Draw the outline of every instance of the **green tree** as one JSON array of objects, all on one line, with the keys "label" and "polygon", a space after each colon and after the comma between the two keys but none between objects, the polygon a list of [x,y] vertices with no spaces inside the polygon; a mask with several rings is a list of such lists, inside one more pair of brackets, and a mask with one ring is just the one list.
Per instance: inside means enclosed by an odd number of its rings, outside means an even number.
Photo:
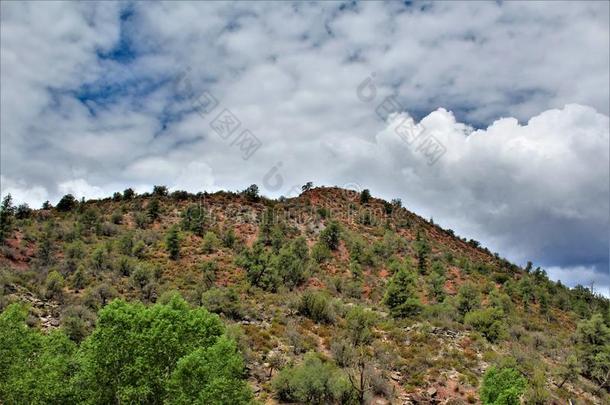
[{"label": "green tree", "polygon": [[331,221],[320,234],[319,238],[320,242],[324,244],[328,249],[332,250],[336,250],[339,245],[340,233],[340,229],[339,224],[335,221]]},{"label": "green tree", "polygon": [[304,237],[299,237],[290,243],[290,245],[282,247],[277,255],[273,259],[273,264],[276,268],[279,275],[285,284],[291,289],[302,284],[305,280],[305,276],[308,257],[308,249],[306,241]]},{"label": "green tree", "polygon": [[372,341],[372,333],[371,329],[375,321],[375,317],[372,311],[366,309],[360,306],[356,306],[349,310],[346,316],[347,328],[347,334],[351,342],[355,346],[359,346],[367,344]]},{"label": "green tree", "polygon": [[360,202],[361,204],[365,204],[369,202],[371,197],[370,191],[367,189],[365,189],[361,192],[360,197]]},{"label": "green tree", "polygon": [[386,289],[384,298],[384,302],[388,307],[392,316],[397,317],[407,317],[412,316],[420,312],[421,308],[421,304],[415,293],[415,277],[407,268],[401,267],[391,278]]},{"label": "green tree", "polygon": [[[181,398],[200,394],[192,390],[192,381],[187,374],[187,366],[183,364],[178,371],[177,365],[181,359],[197,350],[206,350],[215,346],[224,330],[223,326],[218,317],[201,308],[191,309],[183,299],[176,295],[166,304],[156,304],[148,308],[139,303],[131,304],[121,300],[115,300],[99,312],[98,323],[94,331],[82,344],[76,383],[79,388],[80,400],[87,403],[139,403],[160,404],[173,398],[172,394],[178,392]],[[213,391],[216,383],[211,379],[201,381],[200,389]],[[184,362],[198,364],[201,358],[195,355]],[[219,387],[217,394],[227,393],[228,387]],[[197,401],[196,395],[190,400]]]},{"label": "green tree", "polygon": [[177,227],[173,225],[169,230],[166,236],[165,241],[166,245],[166,249],[169,255],[170,259],[175,260],[179,259],[180,253],[180,239]]},{"label": "green tree", "polygon": [[6,404],[52,404],[75,403],[74,390],[69,383],[71,376],[74,355],[76,347],[62,331],[55,331],[48,334],[43,334],[26,326],[27,310],[19,304],[12,304],[0,314],[0,397]]},{"label": "green tree", "polygon": [[191,204],[182,213],[181,225],[183,230],[192,232],[200,237],[204,235],[206,224],[206,212],[204,208],[199,204]]},{"label": "green tree", "polygon": [[6,238],[10,233],[12,229],[13,225],[14,212],[15,210],[12,203],[12,198],[11,194],[7,194],[4,198],[0,207],[0,244],[2,244]]},{"label": "green tree", "polygon": [[72,210],[76,207],[78,203],[75,197],[71,194],[65,194],[60,200],[57,204],[56,207],[57,210],[63,212],[67,212]]},{"label": "green tree", "polygon": [[521,396],[526,388],[526,380],[521,376],[520,372],[510,367],[499,367],[493,366],[485,372],[480,393],[481,400],[484,405],[519,405]]},{"label": "green tree", "polygon": [[480,304],[480,294],[474,283],[468,282],[463,284],[458,293],[457,298],[457,303],[456,303],[459,314],[463,316],[467,313],[473,310],[478,308]]},{"label": "green tree", "polygon": [[256,184],[252,184],[247,188],[243,191],[243,195],[245,196],[247,201],[251,202],[255,202],[259,200],[259,189],[257,185]]},{"label": "green tree", "polygon": [[158,198],[154,198],[149,201],[147,208],[147,213],[148,219],[152,222],[159,218],[160,204]]},{"label": "green tree", "polygon": [[594,314],[590,319],[579,323],[577,329],[575,338],[578,356],[581,361],[583,374],[597,382],[601,388],[608,387],[610,380],[610,329],[605,323],[601,314]]},{"label": "green tree", "polygon": [[265,249],[261,241],[256,241],[251,249],[247,249],[237,258],[237,264],[245,269],[247,278],[251,285],[262,288],[268,291],[276,291],[280,280],[276,267],[272,265],[270,254]]},{"label": "green tree", "polygon": [[243,361],[237,350],[235,343],[222,335],[211,347],[199,348],[179,360],[168,382],[168,404],[184,405],[197,404],[203,405],[250,404],[253,398],[252,393],[242,376],[244,371]]}]

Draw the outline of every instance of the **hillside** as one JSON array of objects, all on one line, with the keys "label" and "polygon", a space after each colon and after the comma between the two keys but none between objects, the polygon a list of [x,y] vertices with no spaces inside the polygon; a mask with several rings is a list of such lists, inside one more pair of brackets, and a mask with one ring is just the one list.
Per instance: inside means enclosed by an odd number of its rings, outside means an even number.
[{"label": "hillside", "polygon": [[[0,310],[0,357],[5,353],[6,371],[0,373],[0,403],[21,403],[9,391],[26,394],[41,387],[19,382],[17,363],[31,361],[32,350],[13,351],[12,343],[22,338],[7,331],[18,324],[14,303],[26,303],[28,329],[19,333],[68,336],[76,364],[104,333],[91,333],[108,325],[124,309],[115,298],[147,305],[136,310],[153,317],[169,308],[215,322],[201,307],[220,316],[219,332],[235,345],[246,366],[230,378],[246,380],[255,400],[264,403],[443,403],[528,403],[608,403],[610,386],[610,302],[583,287],[569,288],[548,279],[544,270],[529,265],[524,270],[481,247],[477,241],[465,240],[404,208],[398,199],[390,202],[335,187],[306,188],[298,198],[272,200],[259,196],[255,185],[240,193],[226,192],[190,194],[157,186],[152,193],[137,195],[130,189],[103,200],[77,201],[67,195],[54,207],[37,210],[3,204],[0,258]],[[167,369],[149,391],[136,393],[122,388],[110,394],[117,403],[129,398],[136,403],[151,403],[155,392],[176,392],[164,387]],[[45,387],[39,403],[80,402],[88,387],[77,385],[69,392],[53,397],[54,388]],[[78,375],[80,366],[62,367],[58,382]],[[229,403],[225,400],[205,400],[198,394],[200,403]],[[167,363],[172,370],[183,353]],[[105,306],[104,323],[95,321]],[[177,291],[189,305],[178,303]],[[174,389],[180,376],[171,375]]]}]

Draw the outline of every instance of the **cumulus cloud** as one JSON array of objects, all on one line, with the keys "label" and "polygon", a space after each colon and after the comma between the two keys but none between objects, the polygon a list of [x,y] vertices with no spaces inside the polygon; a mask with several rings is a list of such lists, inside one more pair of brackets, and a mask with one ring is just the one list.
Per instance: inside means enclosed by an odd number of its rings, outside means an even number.
[{"label": "cumulus cloud", "polygon": [[[66,191],[92,199],[131,186],[142,192],[157,184],[190,191],[243,188],[257,182],[268,196],[287,194],[306,181],[332,185],[355,184],[385,198],[400,197],[410,209],[478,240],[518,262],[529,260],[573,274],[586,283],[591,273],[569,269],[585,268],[598,275],[608,272],[608,225],[609,6],[607,2],[584,2],[560,4],[505,2],[447,2],[405,5],[398,2],[322,3],[60,3],[44,4],[3,2],[1,6],[1,192],[38,207],[46,198],[55,203]],[[226,108],[241,122],[236,134],[248,129],[261,143],[259,150],[247,159],[233,137],[221,137],[211,127],[212,120]],[[407,144],[393,129],[407,118],[443,146],[445,153],[431,166],[424,147]],[[200,114],[193,103],[205,91],[219,104],[210,114]],[[368,78],[373,97],[359,97],[358,88]],[[389,95],[396,102],[380,116],[378,107]]]}]

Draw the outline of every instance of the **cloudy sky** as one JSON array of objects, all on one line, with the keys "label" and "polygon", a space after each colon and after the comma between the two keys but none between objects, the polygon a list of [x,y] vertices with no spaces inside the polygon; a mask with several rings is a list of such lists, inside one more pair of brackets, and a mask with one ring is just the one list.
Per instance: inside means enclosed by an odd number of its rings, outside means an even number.
[{"label": "cloudy sky", "polygon": [[55,203],[65,192],[87,197],[105,196],[130,186],[144,192],[157,183],[191,191],[238,190],[256,182],[267,196],[292,195],[303,182],[370,189],[375,197],[400,197],[407,208],[482,244],[522,265],[529,259],[569,285],[595,282],[596,290],[607,294],[610,288],[609,261],[609,2],[492,2],[247,3],[31,3],[1,2],[1,192],[38,208],[45,199]]}]

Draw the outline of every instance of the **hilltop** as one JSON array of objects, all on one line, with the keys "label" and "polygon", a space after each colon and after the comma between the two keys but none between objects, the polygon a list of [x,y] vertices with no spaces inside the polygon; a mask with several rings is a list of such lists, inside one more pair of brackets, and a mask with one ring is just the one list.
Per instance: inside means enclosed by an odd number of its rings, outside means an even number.
[{"label": "hilltop", "polygon": [[[580,286],[572,289],[550,280],[542,268],[516,266],[472,240],[466,240],[407,210],[398,199],[389,202],[371,196],[368,190],[359,193],[334,187],[313,187],[308,183],[299,197],[274,200],[260,196],[255,185],[241,192],[189,193],[156,186],[152,193],[137,195],[130,188],[107,199],[78,201],[68,194],[54,207],[49,204],[39,210],[3,203],[0,257],[0,307],[6,315],[12,303],[26,303],[24,321],[35,334],[68,336],[74,354],[93,346],[92,332],[107,324],[98,322],[98,313],[109,319],[127,303],[144,302],[139,311],[181,310],[207,318],[207,311],[193,312],[202,307],[218,316],[224,332],[245,365],[230,378],[245,380],[254,400],[266,403],[300,402],[315,403],[513,403],[520,398],[527,403],[566,403],[569,399],[598,404],[607,403],[610,380],[610,301]],[[137,398],[135,402],[147,402],[151,392],[175,392],[157,382],[148,394],[112,392],[113,398]],[[16,386],[16,371],[0,372],[0,396]],[[80,394],[70,391],[62,398],[69,403]],[[0,336],[0,351],[13,338]],[[19,354],[26,361],[30,351]]]}]

